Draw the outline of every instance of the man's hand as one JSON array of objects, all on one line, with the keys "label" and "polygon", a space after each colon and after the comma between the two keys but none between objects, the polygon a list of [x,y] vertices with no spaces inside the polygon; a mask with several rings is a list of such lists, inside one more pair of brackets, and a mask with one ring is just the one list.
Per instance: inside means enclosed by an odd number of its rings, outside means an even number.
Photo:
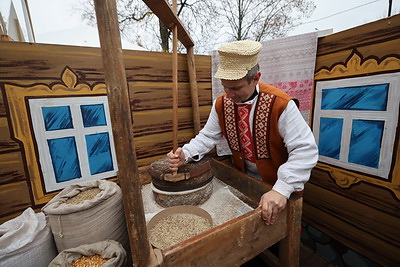
[{"label": "man's hand", "polygon": [[277,221],[278,215],[285,207],[287,203],[287,198],[276,191],[272,190],[270,190],[270,191],[262,195],[259,205],[262,211],[262,218],[267,226],[275,223]]},{"label": "man's hand", "polygon": [[178,147],[174,154],[173,151],[170,151],[167,155],[169,163],[170,170],[173,172],[178,171],[179,166],[183,165],[185,162],[185,156],[183,151],[182,148]]}]

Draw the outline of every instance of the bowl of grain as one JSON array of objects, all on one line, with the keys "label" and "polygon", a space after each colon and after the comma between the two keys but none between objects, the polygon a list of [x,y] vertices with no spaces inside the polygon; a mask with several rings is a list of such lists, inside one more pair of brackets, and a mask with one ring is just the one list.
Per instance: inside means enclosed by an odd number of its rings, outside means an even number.
[{"label": "bowl of grain", "polygon": [[151,219],[147,225],[147,229],[150,242],[154,247],[164,250],[174,245],[199,234],[213,227],[213,221],[211,215],[205,210],[195,206],[184,205],[167,208],[158,213]]}]

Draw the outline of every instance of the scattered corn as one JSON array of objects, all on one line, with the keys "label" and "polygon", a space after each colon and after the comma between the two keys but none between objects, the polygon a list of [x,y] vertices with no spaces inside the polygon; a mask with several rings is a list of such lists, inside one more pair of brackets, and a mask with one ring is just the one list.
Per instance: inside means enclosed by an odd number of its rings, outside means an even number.
[{"label": "scattered corn", "polygon": [[83,256],[80,258],[74,261],[69,267],[99,267],[107,261],[109,259],[103,259],[101,256],[96,254],[97,255],[87,256]]},{"label": "scattered corn", "polygon": [[66,200],[66,203],[69,204],[79,204],[85,200],[92,200],[97,194],[101,192],[102,191],[98,188],[91,188],[86,190]]},{"label": "scattered corn", "polygon": [[155,224],[153,228],[149,230],[149,239],[152,244],[156,247],[161,249],[165,249],[170,247],[180,242],[196,235],[211,228],[212,226],[209,220],[200,216],[194,214],[184,213],[177,214],[173,214],[165,217]]}]

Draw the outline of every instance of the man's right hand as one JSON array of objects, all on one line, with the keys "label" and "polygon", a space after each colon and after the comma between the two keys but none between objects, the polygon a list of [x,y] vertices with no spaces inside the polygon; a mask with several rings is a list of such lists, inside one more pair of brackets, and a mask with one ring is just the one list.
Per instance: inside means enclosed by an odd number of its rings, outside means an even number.
[{"label": "man's right hand", "polygon": [[185,162],[185,156],[183,151],[182,148],[178,147],[174,154],[172,149],[167,155],[169,163],[170,170],[173,172],[179,171],[178,170],[179,166],[183,165]]}]

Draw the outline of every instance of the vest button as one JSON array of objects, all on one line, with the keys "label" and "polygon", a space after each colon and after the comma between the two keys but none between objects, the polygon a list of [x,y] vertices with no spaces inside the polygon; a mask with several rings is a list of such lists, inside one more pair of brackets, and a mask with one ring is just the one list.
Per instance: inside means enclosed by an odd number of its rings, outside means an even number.
[{"label": "vest button", "polygon": [[238,157],[241,159],[242,159],[242,157]]}]

